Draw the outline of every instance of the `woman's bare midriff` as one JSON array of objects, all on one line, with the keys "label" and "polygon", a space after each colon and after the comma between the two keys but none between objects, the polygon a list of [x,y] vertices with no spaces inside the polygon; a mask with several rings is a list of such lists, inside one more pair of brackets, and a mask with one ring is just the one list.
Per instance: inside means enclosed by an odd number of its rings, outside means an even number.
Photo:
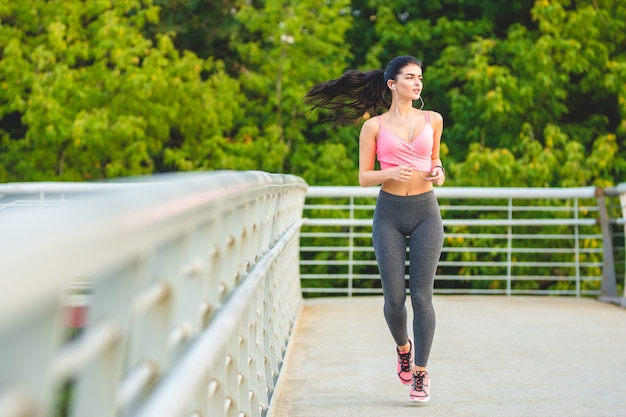
[{"label": "woman's bare midriff", "polygon": [[400,181],[391,179],[384,182],[381,187],[382,190],[390,194],[405,196],[410,195],[415,195],[427,192],[433,190],[433,185],[431,181],[424,179],[430,177],[430,172],[425,172],[413,171],[410,180],[406,181]]}]

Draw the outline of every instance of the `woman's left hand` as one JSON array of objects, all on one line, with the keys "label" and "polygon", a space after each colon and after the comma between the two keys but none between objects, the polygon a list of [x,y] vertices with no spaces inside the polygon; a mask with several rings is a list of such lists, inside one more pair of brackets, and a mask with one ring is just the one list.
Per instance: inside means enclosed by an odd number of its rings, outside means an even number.
[{"label": "woman's left hand", "polygon": [[443,184],[445,180],[445,174],[444,170],[440,167],[435,167],[432,171],[430,181],[434,184],[439,186]]}]

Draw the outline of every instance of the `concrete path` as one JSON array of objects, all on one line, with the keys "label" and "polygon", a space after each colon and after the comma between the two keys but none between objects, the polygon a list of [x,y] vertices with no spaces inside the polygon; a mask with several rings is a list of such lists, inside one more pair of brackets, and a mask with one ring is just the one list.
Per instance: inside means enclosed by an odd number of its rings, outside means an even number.
[{"label": "concrete path", "polygon": [[588,299],[534,297],[442,296],[435,297],[438,325],[429,365],[432,383],[431,400],[428,404],[413,404],[408,401],[409,388],[400,384],[395,374],[395,351],[382,314],[382,297],[306,299],[299,318],[269,415],[273,417],[321,417],[486,416],[555,417],[626,416],[626,309]]}]

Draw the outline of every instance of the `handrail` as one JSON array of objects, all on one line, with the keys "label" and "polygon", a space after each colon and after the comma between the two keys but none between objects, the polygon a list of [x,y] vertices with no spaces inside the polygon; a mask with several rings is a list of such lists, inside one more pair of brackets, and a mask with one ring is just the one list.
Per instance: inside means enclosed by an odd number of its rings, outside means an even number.
[{"label": "handrail", "polygon": [[[64,204],[40,210],[12,211],[0,215],[0,297],[0,415],[9,417],[27,415],[51,415],[60,394],[71,387],[71,415],[126,416],[160,416],[165,402],[168,416],[209,415],[238,415],[262,416],[267,413],[281,367],[289,335],[300,306],[301,294],[297,261],[303,203],[308,185],[295,176],[252,172],[223,172],[137,178],[141,184],[107,187],[107,192],[88,195],[94,186],[61,186],[54,191],[68,194]],[[85,329],[67,344],[64,325],[66,287],[89,292],[89,311]],[[192,361],[198,368],[190,369]]]},{"label": "handrail", "polygon": [[[491,198],[512,198],[529,199],[558,198],[594,198],[597,187],[592,186],[563,188],[555,187],[546,188],[534,187],[446,187],[435,187],[435,192],[438,198],[444,198],[473,199],[480,198],[488,199]],[[350,190],[350,195],[356,197],[376,197],[379,191],[379,187],[348,187],[326,186],[311,186],[306,197],[346,197],[345,190]]]}]

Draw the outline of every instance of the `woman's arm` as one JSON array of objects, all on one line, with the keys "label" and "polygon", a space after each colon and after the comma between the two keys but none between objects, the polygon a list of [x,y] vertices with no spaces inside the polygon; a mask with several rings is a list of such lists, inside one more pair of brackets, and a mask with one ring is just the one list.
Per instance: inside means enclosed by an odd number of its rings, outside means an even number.
[{"label": "woman's arm", "polygon": [[433,138],[433,145],[431,157],[431,172],[434,176],[433,179],[433,183],[439,185],[443,184],[445,177],[445,169],[443,168],[443,164],[440,158],[440,145],[443,129],[443,116],[437,112],[431,111],[431,122],[434,131]]},{"label": "woman's arm", "polygon": [[374,170],[376,154],[376,140],[380,127],[374,118],[370,118],[362,126],[359,139],[359,184],[363,187],[375,186],[380,184],[390,177],[384,170]]}]

